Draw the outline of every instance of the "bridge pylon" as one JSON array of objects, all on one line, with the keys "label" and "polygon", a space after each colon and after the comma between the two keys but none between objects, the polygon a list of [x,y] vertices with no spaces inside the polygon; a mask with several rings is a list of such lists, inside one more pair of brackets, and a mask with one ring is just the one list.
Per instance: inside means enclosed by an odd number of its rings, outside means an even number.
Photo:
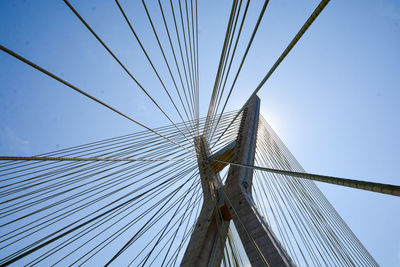
[{"label": "bridge pylon", "polygon": [[293,262],[254,203],[252,193],[253,169],[234,166],[230,166],[226,183],[223,185],[218,173],[225,167],[215,160],[222,158],[226,161],[249,165],[254,165],[260,104],[260,99],[255,95],[248,103],[243,112],[237,137],[235,141],[214,154],[210,155],[206,139],[202,136],[195,138],[199,170],[203,192],[203,205],[180,266],[220,266],[223,257],[230,220],[233,220],[248,258],[252,266],[296,266]]}]

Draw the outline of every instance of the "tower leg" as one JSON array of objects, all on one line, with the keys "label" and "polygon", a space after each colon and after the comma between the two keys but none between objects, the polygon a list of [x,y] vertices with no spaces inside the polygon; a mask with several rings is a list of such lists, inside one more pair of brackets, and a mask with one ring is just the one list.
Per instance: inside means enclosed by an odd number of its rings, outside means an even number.
[{"label": "tower leg", "polygon": [[223,256],[223,252],[228,230],[229,222],[220,219],[216,211],[213,203],[209,202],[208,204],[203,206],[190,240],[182,261],[180,266],[208,266],[219,267]]},{"label": "tower leg", "polygon": [[199,137],[196,141],[196,146],[198,150],[198,162],[203,192],[203,205],[182,261],[181,266],[211,266],[220,267],[228,230],[229,222],[222,219],[216,205],[216,190],[221,186],[217,175],[209,162],[209,156],[207,146],[203,137]]},{"label": "tower leg", "polygon": [[[294,266],[294,264],[274,234],[264,218],[257,209],[252,197],[252,189],[253,170],[251,169],[234,166],[231,165],[225,187],[225,192],[228,200],[227,205],[248,257],[253,266],[264,266],[268,264],[270,266]],[[255,95],[244,110],[234,153],[232,158],[232,162],[250,165],[254,165],[254,158],[256,145],[258,121],[259,117],[260,99]]]}]

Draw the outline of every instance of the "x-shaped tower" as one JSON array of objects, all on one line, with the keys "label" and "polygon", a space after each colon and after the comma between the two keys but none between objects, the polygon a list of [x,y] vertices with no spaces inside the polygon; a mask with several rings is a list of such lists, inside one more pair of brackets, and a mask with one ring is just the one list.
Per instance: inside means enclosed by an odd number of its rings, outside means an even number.
[{"label": "x-shaped tower", "polygon": [[254,165],[260,105],[260,99],[255,95],[248,103],[243,111],[240,126],[236,140],[214,154],[210,155],[206,139],[202,136],[198,137],[196,141],[198,163],[204,199],[201,211],[182,261],[181,266],[220,266],[228,233],[229,221],[233,220],[238,233],[248,258],[252,266],[291,266],[295,265],[272,231],[270,227],[255,205],[252,194],[253,169],[235,166],[231,164],[225,184],[223,185],[218,173],[226,166],[218,160],[248,165]]}]

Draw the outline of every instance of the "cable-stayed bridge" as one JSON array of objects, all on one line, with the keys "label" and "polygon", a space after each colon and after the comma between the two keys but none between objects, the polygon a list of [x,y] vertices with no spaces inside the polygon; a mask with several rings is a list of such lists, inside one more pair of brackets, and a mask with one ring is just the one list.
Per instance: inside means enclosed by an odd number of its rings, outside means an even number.
[{"label": "cable-stayed bridge", "polygon": [[[149,30],[154,36],[173,87],[169,88],[154,64],[149,49],[145,47],[122,3],[115,1],[117,8],[151,67],[178,119],[174,119],[158,102],[150,92],[101,36],[69,1],[64,1],[67,8],[129,78],[150,100],[156,111],[160,112],[170,122],[168,126],[153,128],[109,104],[8,47],[0,46],[2,51],[36,70],[143,128],[144,131],[30,157],[2,156],[0,170],[2,186],[1,197],[1,264],[50,265],[166,265],[203,266],[207,265],[242,266],[250,264],[264,266],[378,266],[376,262],[316,186],[313,180],[398,196],[398,186],[306,173],[259,112],[260,104],[257,94],[328,3],[321,1],[287,46],[238,110],[227,112],[226,107],[268,6],[268,0],[262,5],[237,69],[231,70],[232,63],[251,1],[232,1],[228,22],[207,114],[203,119],[200,115],[200,94],[197,1],[158,2],[161,25],[157,25],[145,1],[140,3],[151,26]],[[168,36],[165,43],[160,41],[158,29]],[[227,85],[228,75],[234,76],[231,85]],[[240,207],[246,203],[248,210],[243,212]],[[264,232],[253,233],[259,226]],[[230,186],[236,180],[241,183]]]}]

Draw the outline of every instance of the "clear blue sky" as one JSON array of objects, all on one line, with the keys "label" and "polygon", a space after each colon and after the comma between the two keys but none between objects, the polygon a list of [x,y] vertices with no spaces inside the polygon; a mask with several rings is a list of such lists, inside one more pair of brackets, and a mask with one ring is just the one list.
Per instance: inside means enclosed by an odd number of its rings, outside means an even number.
[{"label": "clear blue sky", "polygon": [[[327,7],[262,89],[259,95],[262,102],[262,113],[305,169],[310,172],[400,185],[398,177],[400,142],[400,1],[356,1],[332,0]],[[151,127],[170,124],[76,18],[62,1],[22,1],[2,0],[0,4],[0,43]],[[31,155],[142,130],[138,126],[9,56],[0,52],[0,155]],[[383,266],[400,266],[400,198],[334,186],[317,184],[375,259]],[[239,109],[319,2],[278,0],[270,3],[229,104],[227,110]],[[70,1],[118,56],[174,119],[178,119],[133,37],[113,1],[76,1]],[[207,110],[229,12],[230,1],[199,1],[201,116]],[[167,73],[141,7],[137,8],[131,1],[121,1],[150,54],[165,78]],[[254,1],[243,37],[247,41],[258,14],[261,1]],[[243,53],[244,45],[242,41],[238,56]]]}]

